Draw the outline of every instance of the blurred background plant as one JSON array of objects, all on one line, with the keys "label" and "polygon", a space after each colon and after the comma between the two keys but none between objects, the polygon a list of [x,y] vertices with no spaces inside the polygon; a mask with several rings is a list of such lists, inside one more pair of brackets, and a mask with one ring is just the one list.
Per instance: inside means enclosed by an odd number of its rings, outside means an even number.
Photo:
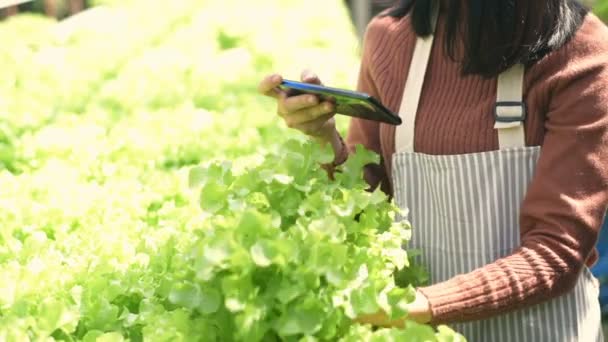
[{"label": "blurred background plant", "polygon": [[[73,15],[83,10],[88,6],[93,5],[94,1],[88,0],[38,0],[30,1],[19,0],[11,2],[15,3],[19,2],[21,3],[6,7],[3,11],[2,17],[7,17],[22,12],[29,12],[42,13],[50,17],[58,18],[58,19]],[[0,1],[0,8],[2,6]]]},{"label": "blurred background plant", "polygon": [[[6,4],[13,3],[13,6],[2,5],[2,1],[0,1],[0,8],[5,7],[0,13],[0,18],[5,18],[20,12],[30,12],[43,13],[48,16],[56,18],[63,18],[77,13],[88,7],[109,4],[120,3],[125,1],[109,0],[7,0]],[[344,0],[351,11],[351,16],[359,34],[361,36],[369,19],[394,4],[397,0]],[[589,7],[593,7],[596,13],[604,20],[608,20],[608,0],[580,0]]]},{"label": "blurred background plant", "polygon": [[[596,12],[605,22],[608,21],[608,1],[606,0],[597,0],[597,5],[596,3],[595,10]],[[591,1],[594,2],[596,1]]]}]

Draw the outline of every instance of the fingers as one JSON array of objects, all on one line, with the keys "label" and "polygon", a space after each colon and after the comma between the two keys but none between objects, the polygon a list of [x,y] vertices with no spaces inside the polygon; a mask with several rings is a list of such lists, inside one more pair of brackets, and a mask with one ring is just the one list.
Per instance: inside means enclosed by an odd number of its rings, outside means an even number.
[{"label": "fingers", "polygon": [[258,92],[264,95],[278,99],[283,92],[277,87],[283,82],[283,77],[277,74],[273,74],[268,76],[261,81],[258,86]]},{"label": "fingers", "polygon": [[354,322],[365,325],[369,324],[376,327],[393,328],[404,328],[404,322],[402,319],[396,320],[392,320],[384,313],[382,312],[374,314],[361,316],[355,319],[354,318]]},{"label": "fingers", "polygon": [[284,114],[295,112],[315,106],[319,104],[319,100],[317,96],[313,95],[306,95],[288,96],[288,94],[280,96],[279,105],[279,113]]},{"label": "fingers", "polygon": [[[286,123],[289,127],[292,127],[306,123],[311,122],[328,115],[331,116],[334,114],[335,108],[333,104],[326,102],[322,103],[322,104],[311,107],[297,111],[281,115],[284,119]],[[324,121],[328,120],[325,117]]]},{"label": "fingers", "polygon": [[322,83],[318,77],[315,73],[308,69],[306,69],[302,72],[301,77],[301,81],[306,83],[310,83],[320,85],[322,85]]},{"label": "fingers", "polygon": [[[264,95],[278,99],[280,98],[281,94],[286,93],[277,87],[282,83],[283,79],[281,75],[277,74],[273,74],[266,77],[259,83],[258,88],[258,92]],[[311,71],[307,69],[302,72],[301,77],[302,82],[310,83],[320,85],[322,84],[318,76]]]},{"label": "fingers", "polygon": [[[279,88],[283,80],[282,76],[277,74],[272,74],[263,79],[258,86],[258,92],[264,95],[278,99],[278,113],[284,120],[288,127],[300,130],[306,134],[313,136],[322,133],[323,128],[333,124],[332,118],[335,113],[335,104],[330,101],[323,101],[318,96],[310,94],[298,95],[293,95]],[[303,82],[321,85],[321,82],[317,76],[309,70],[305,70],[301,76]]]}]

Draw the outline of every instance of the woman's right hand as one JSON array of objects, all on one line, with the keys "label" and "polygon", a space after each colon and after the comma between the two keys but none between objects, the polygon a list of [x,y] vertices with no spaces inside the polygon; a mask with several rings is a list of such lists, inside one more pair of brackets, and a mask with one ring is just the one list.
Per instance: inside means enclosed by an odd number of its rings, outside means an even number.
[{"label": "woman's right hand", "polygon": [[[308,94],[291,96],[285,91],[278,88],[283,79],[280,75],[275,74],[267,77],[261,81],[258,88],[259,92],[267,96],[277,99],[277,113],[285,122],[288,127],[296,129],[310,136],[320,139],[325,142],[332,142],[337,132],[334,119],[335,111],[335,105],[327,101],[320,101],[317,96]],[[322,84],[318,77],[312,72],[305,70],[300,77],[302,82],[321,85]]]}]

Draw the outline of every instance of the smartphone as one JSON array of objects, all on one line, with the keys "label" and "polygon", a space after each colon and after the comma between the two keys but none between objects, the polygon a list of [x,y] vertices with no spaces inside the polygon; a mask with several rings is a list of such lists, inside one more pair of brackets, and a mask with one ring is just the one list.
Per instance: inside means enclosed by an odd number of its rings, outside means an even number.
[{"label": "smartphone", "polygon": [[288,92],[292,96],[304,94],[310,94],[317,95],[321,101],[328,101],[333,102],[336,106],[336,113],[348,116],[386,123],[394,125],[399,125],[403,122],[400,117],[392,112],[383,105],[375,98],[365,93],[347,90],[288,80],[284,80],[279,87]]}]

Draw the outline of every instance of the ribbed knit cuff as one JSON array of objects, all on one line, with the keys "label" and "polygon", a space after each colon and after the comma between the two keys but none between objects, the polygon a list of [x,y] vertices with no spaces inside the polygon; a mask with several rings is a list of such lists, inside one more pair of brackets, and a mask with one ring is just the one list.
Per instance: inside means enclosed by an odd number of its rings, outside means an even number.
[{"label": "ribbed knit cuff", "polygon": [[508,303],[511,296],[508,295],[511,291],[508,283],[502,284],[488,283],[488,275],[481,272],[475,272],[455,277],[447,281],[418,289],[428,299],[432,314],[432,324],[441,324],[470,321],[484,318],[488,318],[500,312],[500,307]]},{"label": "ribbed knit cuff", "polygon": [[[503,270],[495,263],[467,274],[460,275],[441,283],[417,289],[428,299],[431,310],[433,324],[446,324],[491,318],[497,315],[535,304],[559,295],[567,290],[571,281],[564,279],[558,285],[551,288],[550,284],[556,284],[555,274],[547,273],[537,270],[536,274],[526,270],[519,270],[522,272],[511,272],[517,267],[512,267],[510,272]],[[518,266],[514,261],[505,265]]]},{"label": "ribbed knit cuff", "polygon": [[456,321],[462,321],[464,317],[460,317],[459,313],[462,313],[463,303],[463,294],[466,293],[466,287],[454,279],[446,282],[424,287],[418,289],[427,299],[429,303],[432,315],[432,324],[441,324]]}]

